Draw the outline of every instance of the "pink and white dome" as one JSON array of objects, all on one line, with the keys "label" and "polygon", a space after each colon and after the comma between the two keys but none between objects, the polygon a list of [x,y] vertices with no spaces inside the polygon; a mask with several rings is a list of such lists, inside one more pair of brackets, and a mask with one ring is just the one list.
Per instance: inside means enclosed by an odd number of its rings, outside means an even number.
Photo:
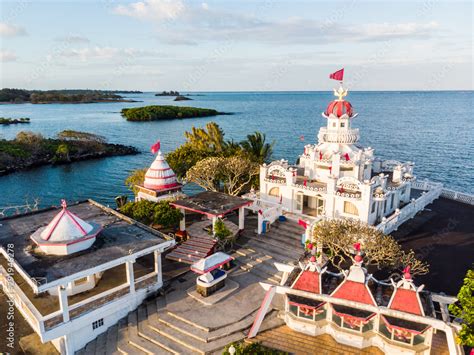
[{"label": "pink and white dome", "polygon": [[164,190],[176,188],[180,188],[182,186],[177,181],[176,175],[170,167],[166,161],[160,150],[159,150],[157,155],[150,167],[145,174],[144,187],[149,189],[156,190]]},{"label": "pink and white dome", "polygon": [[68,210],[66,202],[62,199],[62,209],[46,227],[40,228],[31,235],[31,239],[39,246],[41,250],[48,254],[57,255],[66,255],[86,249],[93,244],[97,235],[102,228],[99,224],[91,222],[86,222]]}]

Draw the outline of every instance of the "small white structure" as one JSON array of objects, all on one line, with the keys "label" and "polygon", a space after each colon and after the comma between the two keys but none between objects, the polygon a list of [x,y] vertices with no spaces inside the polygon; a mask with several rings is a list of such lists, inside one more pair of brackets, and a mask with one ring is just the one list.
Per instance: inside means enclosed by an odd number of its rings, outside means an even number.
[{"label": "small white structure", "polygon": [[287,160],[276,161],[260,167],[260,189],[259,196],[262,201],[280,205],[288,212],[315,217],[330,218],[353,218],[372,225],[381,223],[383,218],[392,214],[410,201],[410,193],[414,179],[413,170],[414,164],[410,162],[404,163],[397,161],[381,161],[375,158],[373,148],[364,148],[357,144],[360,138],[359,129],[352,127],[352,120],[357,116],[351,104],[343,98],[347,95],[347,91],[341,87],[333,92],[338,98],[330,103],[322,115],[327,121],[327,126],[319,128],[318,143],[306,145],[297,165],[290,165]]},{"label": "small white structure", "polygon": [[137,202],[144,199],[156,202],[166,199],[176,199],[185,195],[181,192],[182,186],[177,180],[176,175],[170,167],[159,149],[155,159],[146,173],[143,186],[141,185],[137,185],[139,191],[136,197]]},{"label": "small white structure", "polygon": [[68,212],[66,201],[62,200],[62,209],[46,227],[42,227],[32,234],[31,238],[43,252],[49,255],[69,255],[87,249],[95,242],[97,234],[102,230],[101,226],[95,222],[88,223],[69,211]]}]

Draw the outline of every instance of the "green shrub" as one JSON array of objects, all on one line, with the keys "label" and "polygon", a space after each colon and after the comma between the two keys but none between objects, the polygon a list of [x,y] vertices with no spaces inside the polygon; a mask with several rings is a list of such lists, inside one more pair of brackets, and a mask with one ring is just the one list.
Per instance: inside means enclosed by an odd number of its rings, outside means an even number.
[{"label": "green shrub", "polygon": [[120,212],[146,225],[158,224],[166,228],[178,226],[180,221],[183,217],[181,212],[170,205],[169,201],[154,202],[145,200],[134,202],[127,202],[120,210]]},{"label": "green shrub", "polygon": [[233,345],[236,351],[235,354],[238,355],[257,355],[255,354],[264,355],[288,355],[289,353],[283,351],[277,350],[267,347],[263,345],[258,342],[250,343],[250,344],[243,342],[235,342],[228,345],[224,350],[223,355],[230,355],[228,349]]},{"label": "green shrub", "polygon": [[474,346],[474,269],[472,269],[467,271],[466,277],[464,278],[464,282],[457,296],[458,300],[455,304],[451,304],[449,307],[450,312],[455,316],[461,319],[462,327],[458,335],[458,340],[460,344],[473,348]]}]

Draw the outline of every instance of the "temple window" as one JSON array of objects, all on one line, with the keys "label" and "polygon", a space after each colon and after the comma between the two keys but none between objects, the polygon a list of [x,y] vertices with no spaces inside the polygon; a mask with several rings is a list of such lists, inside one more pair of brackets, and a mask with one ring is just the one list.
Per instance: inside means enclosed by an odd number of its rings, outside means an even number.
[{"label": "temple window", "polygon": [[355,215],[358,215],[358,210],[356,206],[351,202],[347,201],[344,201],[344,213]]},{"label": "temple window", "polygon": [[280,195],[279,187],[274,187],[270,189],[268,194],[271,196],[277,197],[281,196]]},{"label": "temple window", "polygon": [[341,128],[345,127],[345,123],[343,122],[341,122],[340,127],[343,127]]},{"label": "temple window", "polygon": [[374,202],[372,202],[371,211],[371,213],[374,213],[375,211],[376,203]]},{"label": "temple window", "polygon": [[98,320],[93,322],[92,325],[93,330],[94,330],[104,325],[104,321],[102,317],[101,319]]}]

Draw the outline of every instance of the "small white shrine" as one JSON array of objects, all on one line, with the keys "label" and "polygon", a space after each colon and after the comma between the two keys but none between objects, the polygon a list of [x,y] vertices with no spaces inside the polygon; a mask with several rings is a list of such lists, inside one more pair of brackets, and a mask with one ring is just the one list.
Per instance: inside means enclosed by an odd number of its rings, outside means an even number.
[{"label": "small white shrine", "polygon": [[280,204],[285,211],[315,217],[338,218],[353,218],[372,225],[380,223],[384,217],[388,216],[410,202],[411,183],[415,179],[413,175],[413,162],[402,163],[394,160],[382,161],[375,157],[373,147],[364,148],[357,144],[360,138],[359,129],[352,127],[352,120],[357,116],[350,102],[345,100],[348,91],[342,87],[333,92],[338,98],[328,104],[326,111],[321,114],[327,121],[327,125],[319,130],[317,144],[309,144],[304,147],[304,152],[300,156],[297,165],[290,165],[287,160],[275,161],[260,167],[260,199],[264,202]]},{"label": "small white shrine", "polygon": [[158,148],[157,156],[145,174],[144,185],[136,185],[139,191],[136,197],[137,202],[144,199],[156,202],[167,199],[176,199],[185,195],[181,192],[183,186],[177,180],[176,174],[174,172],[170,167],[161,152],[161,149]]}]

